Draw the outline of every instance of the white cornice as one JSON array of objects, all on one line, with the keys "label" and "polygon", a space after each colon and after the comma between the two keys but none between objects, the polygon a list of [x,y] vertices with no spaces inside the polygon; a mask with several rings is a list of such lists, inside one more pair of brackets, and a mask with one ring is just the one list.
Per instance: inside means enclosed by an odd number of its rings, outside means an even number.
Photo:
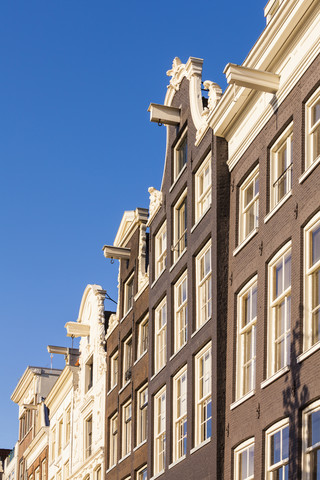
[{"label": "white cornice", "polygon": [[27,469],[31,466],[34,461],[45,448],[48,444],[48,439],[49,427],[42,427],[35,436],[30,444],[27,448],[23,453],[23,455],[27,463]]},{"label": "white cornice", "polygon": [[66,366],[63,370],[59,378],[50,391],[47,397],[45,402],[50,411],[50,417],[51,419],[55,412],[59,407],[64,399],[72,388],[77,386],[78,380],[78,373],[79,367],[71,366]]},{"label": "white cornice", "polygon": [[[14,391],[11,396],[12,401],[18,404],[21,400],[26,394],[29,389],[31,389],[33,380],[37,377],[42,375],[42,374],[58,376],[61,372],[61,370],[44,368],[40,367],[36,367],[28,366],[23,374],[20,379]],[[33,390],[32,395],[40,392],[34,391]]]},{"label": "white cornice", "polygon": [[114,246],[119,247],[124,247],[127,243],[133,234],[136,229],[141,223],[146,224],[148,220],[148,210],[143,208],[138,208],[133,211],[125,211],[121,220],[119,228],[114,241]]}]

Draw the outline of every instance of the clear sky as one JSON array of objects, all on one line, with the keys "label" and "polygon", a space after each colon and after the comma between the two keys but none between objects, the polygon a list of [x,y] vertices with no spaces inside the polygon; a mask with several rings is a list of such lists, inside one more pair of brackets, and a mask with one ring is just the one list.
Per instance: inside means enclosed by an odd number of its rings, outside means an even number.
[{"label": "clear sky", "polygon": [[[82,294],[88,283],[100,284],[115,299],[118,265],[105,259],[101,250],[104,244],[112,244],[124,211],[149,206],[148,186],[160,188],[165,155],[165,128],[150,123],[147,109],[150,102],[163,103],[169,78],[165,75],[176,55],[185,63],[189,56],[204,58],[203,79],[215,81],[225,90],[226,84],[223,69],[228,62],[242,63],[265,26],[263,11],[266,0],[185,1],[123,0],[118,2],[107,0],[5,0],[0,3],[0,50],[1,66],[0,89],[0,211],[1,225],[0,248],[0,320],[1,330],[0,361],[0,448],[13,448],[18,436],[18,407],[9,399],[27,365],[50,367],[50,358],[46,348],[48,344],[71,346],[71,340],[67,338],[64,323],[77,319]],[[55,355],[52,366],[59,368],[64,364]],[[113,303],[105,301],[106,309],[113,309]]]}]

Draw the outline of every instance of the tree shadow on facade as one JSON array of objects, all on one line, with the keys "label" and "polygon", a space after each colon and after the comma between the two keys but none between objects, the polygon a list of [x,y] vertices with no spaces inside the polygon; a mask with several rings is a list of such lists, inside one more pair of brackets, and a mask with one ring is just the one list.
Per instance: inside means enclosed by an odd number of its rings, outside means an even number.
[{"label": "tree shadow on facade", "polygon": [[302,428],[301,409],[305,406],[309,399],[309,390],[307,386],[304,382],[301,373],[302,363],[298,363],[297,359],[300,350],[299,346],[301,341],[300,329],[297,323],[295,327],[292,331],[291,338],[290,367],[290,371],[286,374],[285,381],[286,385],[282,393],[284,414],[289,420],[289,479],[295,479],[300,478],[301,472],[301,436]]}]

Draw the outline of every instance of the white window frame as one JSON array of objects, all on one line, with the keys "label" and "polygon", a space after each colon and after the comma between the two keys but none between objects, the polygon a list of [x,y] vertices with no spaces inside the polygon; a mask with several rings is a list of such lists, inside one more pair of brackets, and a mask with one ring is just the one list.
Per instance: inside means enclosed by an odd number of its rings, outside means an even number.
[{"label": "white window frame", "polygon": [[187,449],[187,366],[185,366],[173,377],[173,460],[174,462],[185,457]]},{"label": "white window frame", "polygon": [[[240,192],[239,225],[239,244],[241,244],[252,232],[258,228],[259,222],[259,165],[257,165],[240,186]],[[247,192],[252,186],[252,197],[248,202],[247,197]],[[252,219],[253,223],[252,227],[250,227],[251,219]]]},{"label": "white window frame", "polygon": [[[320,211],[309,221],[304,230],[304,269],[305,273],[304,284],[304,307],[304,351],[320,343],[320,326],[316,324],[316,315],[320,316],[320,298],[316,298],[320,287],[316,288],[320,278],[320,260],[313,262],[312,257],[313,247],[312,234],[320,228]],[[316,330],[318,327],[318,333]]]},{"label": "white window frame", "polygon": [[[314,107],[320,102],[320,88],[318,88],[313,94],[308,101],[305,106],[306,129],[305,148],[306,155],[305,156],[305,168],[306,170],[312,165],[319,161],[320,161],[320,151],[317,156],[314,151],[314,142],[316,135],[320,136],[320,119],[314,123],[312,117]],[[319,137],[318,138],[318,142],[320,142]]]},{"label": "white window frame", "polygon": [[212,428],[212,351],[211,342],[204,346],[195,357],[195,446],[197,446],[211,438]]},{"label": "white window frame", "polygon": [[111,390],[117,385],[118,381],[118,377],[119,371],[118,372],[119,364],[119,353],[117,349],[110,358],[110,390]]},{"label": "white window frame", "polygon": [[195,222],[197,223],[208,210],[211,207],[212,199],[211,187],[212,183],[212,171],[211,167],[212,159],[211,151],[203,161],[199,168],[195,174]]},{"label": "white window frame", "polygon": [[148,348],[148,330],[149,332],[148,325],[149,318],[147,314],[139,323],[138,326],[138,344],[137,359],[138,359],[147,352]]},{"label": "white window frame", "polygon": [[[270,206],[271,210],[277,206],[281,202],[285,200],[292,190],[292,170],[293,166],[292,151],[293,123],[291,123],[284,131],[270,149],[270,177],[271,181],[270,188]],[[286,160],[283,171],[280,170],[280,156],[285,149],[287,151]],[[280,184],[283,188],[283,192],[280,191]]]},{"label": "white window frame", "polygon": [[64,463],[63,467],[63,471],[64,475],[63,476],[64,480],[67,480],[69,477],[69,467],[70,463],[69,465],[69,459],[68,461]]},{"label": "white window frame", "polygon": [[137,446],[146,441],[147,437],[147,423],[148,401],[148,385],[146,384],[137,391]]},{"label": "white window frame", "polygon": [[187,190],[185,190],[178,200],[174,206],[173,211],[173,244],[171,248],[173,253],[173,261],[176,262],[184,252],[187,248]]},{"label": "white window frame", "polygon": [[[247,440],[236,447],[234,451],[234,480],[254,480],[254,453],[255,441],[254,437]],[[242,467],[241,469],[243,455],[247,455],[245,461],[247,469],[247,473],[248,475],[244,477],[242,474]],[[253,450],[253,470],[251,475],[250,473],[250,467],[251,453]]]},{"label": "white window frame", "polygon": [[70,442],[71,428],[71,405],[70,405],[66,408],[65,417],[65,446]]},{"label": "white window frame", "polygon": [[[312,480],[314,471],[313,466],[314,457],[317,457],[317,453],[319,456],[320,445],[320,441],[313,443],[312,438],[310,439],[309,435],[310,425],[311,424],[310,419],[311,416],[316,413],[320,414],[320,399],[311,404],[303,410],[302,419],[302,480]],[[319,467],[320,470],[320,464]]]},{"label": "white window frame", "polygon": [[126,281],[124,285],[124,299],[123,316],[124,316],[131,310],[133,306],[134,290],[134,273],[132,273]]},{"label": "white window frame", "polygon": [[94,363],[93,354],[92,354],[85,364],[85,393],[87,393],[93,387],[94,379]]},{"label": "white window frame", "polygon": [[40,480],[40,466],[35,469],[35,475],[34,473],[35,477],[34,477],[35,479],[36,480]]},{"label": "white window frame", "polygon": [[122,405],[122,425],[121,434],[122,440],[121,444],[122,444],[121,452],[122,458],[128,455],[131,451],[132,426],[132,403],[130,399],[129,401]]},{"label": "white window frame", "polygon": [[[174,351],[177,352],[181,348],[187,343],[188,331],[188,321],[187,302],[188,298],[187,271],[185,271],[180,277],[174,285]],[[185,297],[183,296],[185,291]]]},{"label": "white window frame", "polygon": [[[211,318],[212,314],[212,264],[211,243],[211,239],[202,249],[196,257],[196,328],[199,328]],[[206,272],[206,260],[209,259],[209,270]]]},{"label": "white window frame", "polygon": [[51,463],[55,460],[56,456],[56,427],[55,425],[52,429],[51,434]]},{"label": "white window frame", "polygon": [[[174,181],[175,181],[183,170],[186,164],[187,164],[188,150],[188,135],[187,128],[185,128],[182,133],[179,140],[178,141],[174,148],[174,173],[173,171]],[[182,147],[185,143],[186,145],[186,155],[185,153],[186,158],[185,161],[183,161],[181,166],[179,166],[180,160],[180,152],[182,151]]]},{"label": "white window frame", "polygon": [[41,480],[46,480],[47,478],[47,459],[45,458],[41,463]]},{"label": "white window frame", "polygon": [[158,231],[155,236],[155,279],[157,279],[166,268],[167,258],[167,225],[165,221]]},{"label": "white window frame", "polygon": [[118,441],[118,413],[116,413],[110,418],[109,423],[109,444],[110,442],[109,449],[110,453],[109,458],[109,468],[111,468],[116,465],[117,461]]},{"label": "white window frame", "polygon": [[85,455],[84,454],[85,459],[89,458],[91,456],[93,447],[93,416],[92,412],[85,418],[84,422],[84,426],[85,438],[84,437],[85,443],[85,447],[84,451]]},{"label": "white window frame", "polygon": [[154,442],[154,476],[165,470],[166,456],[166,386],[164,386],[155,394],[154,399],[154,436],[153,434]]},{"label": "white window frame", "polygon": [[136,479],[139,480],[147,480],[147,464],[144,464],[136,473]]},{"label": "white window frame", "polygon": [[63,416],[61,416],[58,420],[57,429],[58,427],[57,434],[58,437],[57,442],[57,454],[59,458],[61,454],[63,446]]},{"label": "white window frame", "polygon": [[[285,467],[289,468],[289,444],[288,447],[288,458],[281,458],[277,463],[272,463],[271,455],[272,451],[271,445],[272,437],[280,432],[280,453],[281,457],[283,456],[283,436],[282,432],[288,427],[288,438],[289,436],[289,420],[290,419],[286,418],[271,426],[266,432],[266,453],[265,457],[266,461],[266,480],[273,480],[274,476],[273,473],[279,470],[284,471]],[[283,475],[281,478],[285,478]]]},{"label": "white window frame", "polygon": [[[253,294],[256,292],[255,297],[257,302],[257,276],[255,276],[246,284],[238,294],[237,303],[237,365],[236,398],[237,400],[255,390],[256,368],[256,335],[257,313],[257,304],[256,307],[256,315],[254,316]],[[247,300],[249,303],[249,319],[248,323],[245,323],[245,310]],[[251,355],[251,357],[246,359],[248,341],[249,339]],[[250,371],[248,380],[246,377],[245,372],[247,368]]]},{"label": "white window frame", "polygon": [[[282,290],[277,297],[276,290],[276,270],[282,263],[282,272],[284,272],[285,262],[291,254],[291,240],[280,249],[272,259],[268,266],[268,314],[268,378],[277,372],[290,365],[290,353],[291,331],[291,315],[289,315],[291,308],[291,274],[290,277],[290,285],[285,288],[285,275],[282,275]],[[276,334],[276,328],[278,323],[277,318],[277,313],[281,305],[284,309],[284,315],[287,323],[284,332]],[[283,365],[277,365],[277,348],[281,355],[282,350],[281,345],[283,345]],[[290,258],[290,271],[291,269],[291,260]]]},{"label": "white window frame", "polygon": [[129,370],[131,369],[132,365],[133,346],[132,341],[132,334],[130,334],[127,339],[123,342],[123,363],[122,368],[123,366],[122,379],[122,385],[124,385],[130,381],[131,377],[131,372],[129,375]]},{"label": "white window frame", "polygon": [[155,369],[155,373],[162,369],[166,364],[167,348],[167,298],[165,297],[155,309]]}]

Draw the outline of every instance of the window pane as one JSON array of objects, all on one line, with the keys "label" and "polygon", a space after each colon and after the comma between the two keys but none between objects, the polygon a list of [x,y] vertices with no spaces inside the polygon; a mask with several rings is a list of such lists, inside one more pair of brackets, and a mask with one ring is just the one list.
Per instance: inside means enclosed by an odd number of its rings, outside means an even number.
[{"label": "window pane", "polygon": [[320,226],[312,232],[312,265],[313,265],[318,261],[320,260]]},{"label": "window pane", "polygon": [[287,427],[282,430],[282,460],[289,458],[289,427]]},{"label": "window pane", "polygon": [[312,111],[312,125],[315,125],[316,122],[320,120],[320,102],[319,100],[313,108]]},{"label": "window pane", "polygon": [[308,446],[310,446],[314,445],[319,442],[320,442],[320,410],[317,411],[312,413],[309,417],[309,439]]},{"label": "window pane", "polygon": [[283,279],[283,269],[282,260],[276,267],[276,297],[277,297],[282,293]]},{"label": "window pane", "polygon": [[281,459],[280,444],[280,432],[276,432],[271,438],[271,465],[278,463]]}]

